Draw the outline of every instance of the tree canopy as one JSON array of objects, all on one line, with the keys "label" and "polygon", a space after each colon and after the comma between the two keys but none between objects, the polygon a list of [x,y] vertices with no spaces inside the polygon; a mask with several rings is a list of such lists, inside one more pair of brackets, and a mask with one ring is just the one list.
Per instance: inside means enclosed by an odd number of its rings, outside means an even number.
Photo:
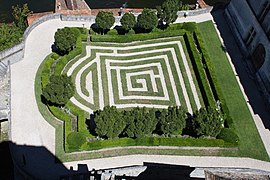
[{"label": "tree canopy", "polygon": [[153,109],[148,110],[144,107],[142,108],[136,107],[138,108],[134,108],[130,111],[126,111],[124,114],[125,118],[127,121],[127,125],[124,131],[124,134],[131,138],[136,138],[143,137],[143,136],[151,134],[156,128],[157,120],[155,114],[155,110]]},{"label": "tree canopy", "polygon": [[115,21],[115,19],[112,12],[99,11],[96,17],[95,22],[98,27],[102,29],[102,35],[104,32],[104,30],[110,29],[113,25]]},{"label": "tree canopy", "polygon": [[207,136],[216,137],[220,132],[223,127],[222,128],[223,122],[223,117],[220,111],[210,107],[206,110],[205,108],[200,108],[202,109],[198,110],[195,112],[192,120],[193,128],[197,136]]},{"label": "tree canopy", "polygon": [[122,134],[122,132],[125,127],[125,120],[124,120],[122,115],[121,112],[118,111],[115,106],[109,107],[110,106],[106,106],[103,110],[99,110],[95,112],[94,116],[95,116],[94,120],[96,124],[96,126],[95,130],[98,135],[102,137],[113,138],[118,137],[121,132]]},{"label": "tree canopy", "polygon": [[123,28],[128,31],[128,30],[132,29],[135,25],[136,24],[136,20],[135,16],[131,13],[125,13],[122,17],[120,21]]},{"label": "tree canopy", "polygon": [[137,25],[138,27],[146,30],[150,30],[156,27],[157,27],[158,23],[158,18],[155,11],[151,9],[146,9],[148,8],[144,9],[140,15],[138,16],[137,21]]},{"label": "tree canopy", "polygon": [[59,53],[63,55],[63,54],[67,54],[76,47],[76,43],[77,39],[76,33],[74,32],[72,28],[66,27],[65,28],[59,29],[57,31],[54,36],[55,42],[56,47],[58,52]]},{"label": "tree canopy", "polygon": [[180,107],[175,106],[173,107],[169,107],[168,110],[163,109],[160,114],[159,120],[160,126],[160,130],[161,130],[163,134],[181,134],[183,129],[186,125],[186,112],[184,109]]},{"label": "tree canopy", "polygon": [[160,20],[162,23],[165,22],[167,26],[172,23],[177,19],[177,12],[179,9],[179,4],[180,4],[179,0],[168,0],[164,1],[161,7],[157,7],[158,12],[158,16],[160,19]]},{"label": "tree canopy", "polygon": [[13,18],[14,16],[15,23],[20,30],[24,32],[24,31],[27,27],[28,25],[27,20],[27,16],[31,14],[32,13],[29,9],[27,4],[23,4],[23,6],[22,7],[18,6],[20,5],[12,6],[13,13],[12,11]]},{"label": "tree canopy", "polygon": [[57,106],[64,106],[74,94],[75,90],[74,86],[71,80],[71,77],[69,77],[65,75],[56,76],[52,75],[54,76],[51,76],[49,82],[45,87],[43,90],[43,95],[48,102],[49,103],[50,103]]},{"label": "tree canopy", "polygon": [[22,35],[20,29],[13,23],[11,24],[2,24],[0,27],[0,32],[1,36],[0,37],[0,51],[5,50],[3,49],[9,48],[20,42]]}]

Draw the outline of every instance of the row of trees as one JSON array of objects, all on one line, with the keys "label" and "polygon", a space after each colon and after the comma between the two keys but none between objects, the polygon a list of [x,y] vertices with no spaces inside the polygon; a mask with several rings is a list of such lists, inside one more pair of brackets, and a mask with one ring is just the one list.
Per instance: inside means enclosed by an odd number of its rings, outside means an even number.
[{"label": "row of trees", "polygon": [[186,111],[181,107],[176,107],[176,106],[161,110],[141,108],[137,107],[132,109],[128,111],[119,111],[113,105],[112,107],[106,106],[103,110],[99,110],[94,113],[95,131],[98,136],[106,138],[124,137],[137,138],[150,135],[154,133],[169,135],[173,134],[176,135],[181,135],[184,128],[188,128],[186,125],[186,121],[192,121],[191,127],[196,137],[202,136],[206,136],[215,137],[219,134],[223,126],[223,117],[220,111],[212,108],[207,109],[203,108],[195,112],[193,116],[188,117]]},{"label": "row of trees", "polygon": [[[134,15],[130,13],[125,13],[122,17],[120,21],[123,28],[127,31],[128,31],[136,26],[137,28],[141,28],[144,32],[148,32],[152,30],[153,28],[157,27],[158,23],[163,27],[165,26],[167,27],[177,19],[177,12],[179,9],[180,0],[166,0],[162,5],[162,6],[157,7],[157,11],[152,9],[144,9],[141,14],[137,17],[137,23]],[[101,11],[97,14],[96,19],[96,25],[102,30],[101,34],[104,34],[104,32],[112,27],[115,21],[115,19],[112,12],[107,12]]]}]

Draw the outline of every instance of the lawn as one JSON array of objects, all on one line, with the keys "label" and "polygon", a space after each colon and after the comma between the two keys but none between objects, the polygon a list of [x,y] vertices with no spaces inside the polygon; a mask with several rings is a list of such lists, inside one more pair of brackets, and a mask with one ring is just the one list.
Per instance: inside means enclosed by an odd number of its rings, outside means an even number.
[{"label": "lawn", "polygon": [[203,38],[205,45],[210,57],[213,67],[214,67],[219,84],[223,92],[225,100],[231,116],[233,120],[235,129],[239,136],[240,140],[240,152],[241,156],[245,156],[268,161],[269,159],[264,146],[254,122],[242,93],[233,72],[229,62],[225,53],[222,48],[221,43],[218,37],[216,30],[211,21],[206,21],[208,22],[199,23],[198,26]]},{"label": "lawn", "polygon": [[[72,153],[66,153],[71,151],[68,147],[65,140],[67,133],[72,131],[72,126],[70,120],[63,120],[63,122],[56,119],[42,102],[40,97],[41,91],[41,79],[43,67],[47,68],[45,60],[41,65],[36,76],[35,90],[37,101],[40,111],[46,120],[56,128],[56,155],[62,161],[70,161],[106,157],[121,155],[135,154],[192,155],[240,156],[254,158],[269,161],[268,157],[247,106],[233,73],[226,56],[221,47],[221,44],[211,21],[198,24],[200,30],[215,71],[216,76],[225,98],[225,100],[234,123],[234,127],[240,139],[240,143],[239,148],[213,150],[209,151],[193,150],[165,149],[142,149],[144,148],[133,149],[123,146],[136,146],[140,145],[149,146],[193,146],[226,147],[235,147],[237,146],[223,141],[223,140],[208,139],[147,137],[139,139],[121,138],[106,140],[89,141],[76,151],[99,149],[114,147],[124,147],[115,151],[109,149],[98,152]],[[96,42],[91,45],[108,47],[104,49],[91,49],[91,56],[77,65],[72,74],[73,83],[75,81],[75,77],[83,66],[94,60],[96,56],[96,52],[108,53],[109,55],[101,55],[101,65],[100,69],[102,78],[104,99],[105,106],[108,102],[108,81],[106,77],[106,65],[103,61],[107,58],[114,60],[118,60],[121,62],[112,62],[110,66],[125,66],[124,60],[128,59],[143,58],[148,58],[149,56],[166,55],[169,59],[173,59],[171,51],[156,52],[151,54],[130,55],[129,53],[134,53],[147,50],[155,50],[160,51],[165,48],[169,47],[175,50],[180,69],[183,74],[184,82],[191,100],[192,109],[195,109],[195,104],[182,58],[179,52],[179,48],[173,44],[154,47],[137,48],[128,50],[121,50],[122,44]],[[187,57],[188,63],[202,106],[204,106],[202,100],[201,89],[198,85],[188,52],[182,37],[172,37],[170,41],[169,38],[164,39],[148,40],[144,42],[129,43],[130,46],[139,45],[149,45],[160,42],[180,41],[183,45],[183,49]],[[88,139],[93,137],[87,128],[86,121],[89,120],[89,114],[85,112],[71,102],[66,105],[74,115],[78,117],[78,130],[84,134]],[[93,75],[93,79],[97,80],[97,63],[92,68],[87,67],[80,77],[81,82],[80,86],[85,96],[89,95],[89,90],[85,86],[85,82],[88,72],[92,71]],[[147,82],[150,90],[149,95],[150,96],[155,94],[149,85],[152,80],[148,74],[134,75],[130,80],[134,88],[141,88],[143,84],[137,83],[136,79],[143,79]],[[180,101],[185,102],[179,81],[175,64],[170,61],[169,64],[172,70],[172,76],[175,80],[178,87],[177,93],[180,97]],[[91,104],[86,102],[86,105],[91,108],[96,109],[100,106],[99,95],[98,82],[93,82],[94,102],[98,103]],[[58,72],[67,73],[70,68],[86,54],[84,47],[81,55],[74,58],[65,66],[60,64],[63,69],[59,68]],[[166,65],[164,61],[157,58],[152,62],[159,62],[162,66],[164,74],[165,78],[169,78],[168,70],[163,66]],[[110,55],[113,51],[108,48],[109,47],[120,47],[117,53],[125,56],[114,57]],[[119,75],[124,83],[126,81],[125,74],[136,72],[136,68],[135,70],[125,70]],[[137,71],[147,71],[151,69],[156,76],[158,69],[150,67],[140,67]],[[137,62],[130,62],[129,66],[148,64],[148,62],[139,61]],[[75,97],[84,104],[83,99],[76,92]],[[111,73],[112,78],[118,77],[114,69]],[[124,95],[130,95],[126,86],[122,86],[126,94]],[[157,88],[161,86],[160,78],[157,81]],[[116,79],[113,79],[113,87],[117,86]],[[173,96],[172,90],[169,90],[170,96]],[[165,79],[166,84],[169,84],[169,79]],[[140,91],[135,93],[141,95]],[[51,71],[46,70],[47,74]]]}]

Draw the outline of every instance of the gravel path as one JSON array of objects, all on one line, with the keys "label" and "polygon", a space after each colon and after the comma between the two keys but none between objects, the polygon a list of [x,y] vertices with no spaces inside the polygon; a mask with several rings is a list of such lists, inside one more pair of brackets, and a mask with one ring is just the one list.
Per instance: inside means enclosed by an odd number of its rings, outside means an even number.
[{"label": "gravel path", "polygon": [[[30,147],[44,147],[53,154],[55,154],[55,129],[43,119],[36,104],[34,88],[35,75],[39,66],[44,59],[51,51],[50,47],[53,43],[53,36],[57,29],[67,26],[77,26],[82,27],[82,23],[78,22],[63,22],[58,19],[45,22],[34,29],[30,34],[26,41],[25,52],[25,56],[23,60],[11,66],[11,97],[12,95],[11,104],[11,115],[12,119],[11,126],[11,138],[13,142],[19,145],[27,145]],[[64,165],[69,169],[72,165],[76,171],[77,164],[87,164],[89,169],[95,168],[100,169],[125,166],[137,165],[141,165],[145,162],[150,162],[187,165],[195,167],[231,167],[252,168],[270,171],[270,163],[248,158],[224,157],[204,157],[182,156],[141,155],[131,155],[129,156],[124,156],[74,162],[64,163]],[[29,162],[23,167],[33,173],[36,173],[45,179],[54,175],[52,172],[60,172],[56,169],[60,166],[53,163],[51,164],[46,164],[45,169],[38,168]],[[35,163],[38,165],[43,165],[39,163],[44,157],[39,154],[33,154],[17,151],[15,157],[19,163],[24,159],[33,158]],[[213,19],[210,14],[205,14],[203,15],[177,19],[177,22],[190,21],[200,22]],[[259,119],[256,118],[256,124],[261,135],[264,129]],[[266,141],[266,136],[263,140],[266,146],[269,147],[269,141]],[[91,24],[83,22],[88,28]]]},{"label": "gravel path", "polygon": [[[164,59],[169,76],[173,93],[176,103],[179,107],[181,105],[178,94],[176,85],[170,65],[168,57],[165,55],[161,55],[159,56],[151,57],[124,61],[116,60],[106,59],[106,67],[108,80],[109,98],[110,105],[113,105],[119,108],[123,108],[141,106],[161,108],[167,108],[167,106],[151,104],[119,104],[115,103],[114,96],[113,87],[111,77],[111,71],[112,69],[116,70],[117,76],[117,80],[119,95],[119,99],[124,100],[138,99],[157,100],[168,100],[169,97],[167,89],[162,68],[159,63],[151,63],[134,66],[111,66],[110,63],[123,63],[142,62],[156,58],[160,59],[160,58]],[[86,69],[95,63],[100,61],[100,56],[114,56],[119,57],[140,55],[152,53],[169,52],[172,54],[173,60],[178,76],[179,77],[183,95],[186,102],[188,111],[192,114],[192,110],[189,97],[187,91],[179,64],[174,48],[155,49],[155,50],[142,51],[126,54],[117,53],[120,50],[128,50],[145,48],[162,46],[163,45],[177,45],[180,51],[184,66],[195,102],[198,110],[201,106],[198,95],[196,89],[184,51],[182,45],[180,41],[172,41],[168,42],[164,42],[152,44],[136,45],[135,46],[117,47],[87,46],[87,52],[86,56],[80,59],[69,69],[67,74],[71,75],[75,68],[81,63],[91,56],[91,49],[102,49],[113,50],[113,53],[96,53],[96,58],[84,66],[79,72],[76,76],[76,89],[80,97],[91,103],[93,101],[84,95],[81,89],[81,75],[84,71]],[[151,80],[154,88],[156,84],[154,79],[158,78],[161,80],[164,96],[159,97],[149,96],[124,96],[123,91],[120,72],[121,69],[132,69],[150,67],[157,67],[159,72],[158,77],[151,76]],[[71,101],[83,109],[92,112],[90,108],[85,106],[84,104],[80,104],[79,101],[72,97]],[[97,68],[98,77],[101,77],[101,72],[99,67]],[[131,82],[126,84],[128,89],[132,89]],[[100,96],[100,102],[104,102],[103,96]],[[101,85],[102,78],[100,78],[99,84]],[[101,105],[100,108],[104,108]],[[98,92],[102,93],[101,91]]]}]

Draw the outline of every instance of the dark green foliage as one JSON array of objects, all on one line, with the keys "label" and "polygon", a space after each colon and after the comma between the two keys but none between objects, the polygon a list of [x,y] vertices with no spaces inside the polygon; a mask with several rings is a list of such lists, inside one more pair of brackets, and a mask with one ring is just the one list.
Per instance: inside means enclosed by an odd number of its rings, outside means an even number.
[{"label": "dark green foliage", "polygon": [[157,121],[155,114],[155,110],[154,109],[148,110],[144,107],[142,108],[136,107],[138,108],[134,108],[130,111],[126,111],[124,112],[124,116],[127,122],[127,126],[124,131],[124,134],[128,136],[129,137],[134,138],[143,137],[143,136],[152,134],[156,127]]},{"label": "dark green foliage", "polygon": [[137,25],[138,27],[143,29],[146,30],[151,30],[156,27],[157,27],[158,23],[158,18],[154,10],[150,9],[144,9],[140,15],[138,16],[137,21]]},{"label": "dark green foliage", "polygon": [[159,119],[160,129],[163,134],[181,134],[183,129],[186,125],[186,112],[183,108],[179,107],[169,107],[168,110],[162,110]]},{"label": "dark green foliage", "polygon": [[[109,33],[105,35],[93,35],[92,37],[92,41],[95,42],[110,42],[125,43],[135,41],[141,41],[153,39],[169,37],[182,36],[185,34],[185,30],[181,29],[177,29],[173,30],[165,30],[160,32],[158,31],[157,33],[157,31],[145,34],[146,33],[136,34],[131,34],[132,30],[129,31],[128,35],[123,38],[123,36],[118,36],[116,31],[115,34]],[[111,32],[112,31],[113,33],[113,30],[109,31]]]},{"label": "dark green foliage", "polygon": [[131,13],[125,13],[122,17],[120,21],[123,28],[128,31],[129,30],[133,28],[136,23],[136,21],[135,16]]},{"label": "dark green foliage", "polygon": [[226,113],[226,121],[227,125],[231,128],[233,128],[233,122],[228,108],[224,97],[220,83],[218,82],[217,75],[212,63],[205,46],[204,44],[205,44],[201,36],[201,34],[197,29],[194,34],[194,38],[197,46],[202,55],[202,60],[205,65],[205,70],[208,75],[209,84],[210,84],[213,94],[216,98],[216,99],[220,100],[222,109],[224,113],[225,115]]},{"label": "dark green foliage", "polygon": [[194,130],[198,137],[199,136],[205,136],[216,137],[220,132],[222,128],[223,122],[224,122],[223,117],[219,110],[214,109],[209,107],[207,110],[204,108],[202,108],[194,113],[192,121],[193,127]]},{"label": "dark green foliage", "polygon": [[10,24],[4,24],[4,23],[0,25],[0,35],[1,33],[0,40],[0,51],[4,50],[5,49],[9,48],[17,44],[21,41],[22,36],[22,32],[20,30],[14,23]]},{"label": "dark green foliage", "polygon": [[13,10],[12,14],[15,20],[15,23],[17,26],[22,32],[23,33],[28,26],[27,20],[27,16],[31,14],[31,11],[29,9],[27,4],[23,4],[23,6],[22,7],[18,6],[20,5],[12,6],[12,10]]},{"label": "dark green foliage", "polygon": [[74,132],[70,133],[67,137],[67,144],[68,142],[69,149],[77,149],[81,147],[86,141],[86,139],[81,133],[77,132]]},{"label": "dark green foliage", "polygon": [[75,48],[76,46],[77,35],[72,28],[66,27],[65,28],[59,29],[57,31],[54,36],[56,48],[57,48],[58,53],[62,55],[67,54]]},{"label": "dark green foliage", "polygon": [[164,1],[161,7],[156,9],[158,9],[158,17],[161,19],[159,20],[163,23],[164,21],[166,25],[167,26],[172,23],[176,20],[178,16],[177,17],[177,12],[179,8],[179,0],[168,0]]},{"label": "dark green foliage", "polygon": [[197,81],[201,91],[204,103],[207,106],[214,107],[216,103],[213,95],[212,90],[209,84],[209,81],[206,75],[204,66],[202,62],[202,56],[199,52],[195,43],[193,37],[191,33],[186,33],[184,36],[184,40],[185,40],[187,48],[195,74]]},{"label": "dark green foliage", "polygon": [[235,144],[238,144],[239,140],[239,138],[235,132],[231,129],[227,128],[223,128],[219,134],[218,133],[217,139],[221,139],[227,142]]},{"label": "dark green foliage", "polygon": [[103,110],[99,110],[95,112],[94,116],[95,116],[96,129],[95,130],[98,135],[102,137],[113,138],[118,137],[125,127],[125,122],[121,113],[113,106],[112,107],[106,106]]},{"label": "dark green foliage", "polygon": [[71,60],[82,53],[82,41],[80,31],[76,28],[71,28],[71,29],[74,33],[77,38],[76,41],[76,48],[71,51],[67,54],[65,55],[60,57],[60,58],[56,64],[54,69],[53,74],[58,76],[61,75],[63,69],[70,60]]},{"label": "dark green foliage", "polygon": [[43,93],[43,95],[49,104],[50,103],[54,105],[62,106],[65,105],[74,94],[74,89],[75,89],[70,77],[66,76],[67,75],[56,76],[52,75],[54,76],[51,76],[49,82],[43,90],[42,95]]},{"label": "dark green foliage", "polygon": [[176,137],[178,138],[172,137],[174,138],[154,137],[141,137],[143,138],[138,138],[134,139],[130,138],[117,138],[106,140],[102,140],[92,141],[88,143],[87,142],[88,148],[87,150],[95,150],[105,148],[115,147],[136,146],[179,146],[177,147],[184,146],[188,146],[195,147],[193,146],[202,147],[235,147],[235,144],[227,143],[220,139],[195,138],[182,138]]},{"label": "dark green foliage", "polygon": [[182,28],[188,31],[193,32],[197,29],[196,23],[194,22],[184,22],[182,26]]},{"label": "dark green foliage", "polygon": [[95,22],[98,27],[102,29],[102,34],[104,34],[104,31],[110,29],[113,25],[115,21],[115,19],[112,12],[99,11],[96,17]]}]

